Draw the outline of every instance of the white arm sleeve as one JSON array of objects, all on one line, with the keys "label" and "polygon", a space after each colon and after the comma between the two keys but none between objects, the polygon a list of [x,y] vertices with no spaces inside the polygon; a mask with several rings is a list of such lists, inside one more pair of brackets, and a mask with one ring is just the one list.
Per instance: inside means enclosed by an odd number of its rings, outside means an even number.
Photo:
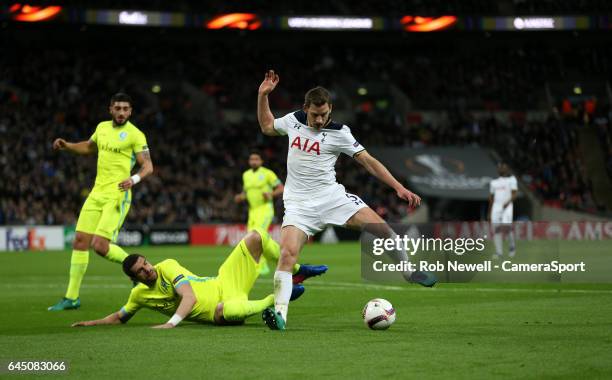
[{"label": "white arm sleeve", "polygon": [[339,148],[341,152],[351,157],[353,157],[357,153],[362,151],[366,149],[355,139],[355,138],[352,134],[348,126],[343,126],[342,131],[342,139]]},{"label": "white arm sleeve", "polygon": [[290,113],[280,118],[275,119],[274,122],[274,129],[281,135],[287,135],[288,133],[288,129],[294,122],[295,124],[293,113]]}]

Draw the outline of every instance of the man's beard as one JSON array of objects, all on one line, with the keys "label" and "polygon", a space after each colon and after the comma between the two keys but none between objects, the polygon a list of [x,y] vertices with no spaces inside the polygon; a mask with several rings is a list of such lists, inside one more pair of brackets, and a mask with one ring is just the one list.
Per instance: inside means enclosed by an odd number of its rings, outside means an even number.
[{"label": "man's beard", "polygon": [[126,124],[129,120],[128,118],[124,119],[124,121],[120,123],[118,120],[119,119],[113,118],[113,123],[117,126],[122,126]]}]

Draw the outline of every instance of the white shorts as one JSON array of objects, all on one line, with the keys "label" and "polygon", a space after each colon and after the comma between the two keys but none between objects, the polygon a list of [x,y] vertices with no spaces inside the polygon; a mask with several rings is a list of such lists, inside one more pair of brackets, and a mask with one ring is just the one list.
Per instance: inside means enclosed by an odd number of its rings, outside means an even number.
[{"label": "white shorts", "polygon": [[297,227],[309,237],[325,229],[327,225],[335,225],[342,226],[355,214],[362,208],[369,207],[366,203],[357,196],[346,192],[344,186],[338,184],[328,191],[313,195],[307,199],[299,200],[292,197],[284,200],[285,211],[282,226],[283,227],[291,225]]},{"label": "white shorts", "polygon": [[491,214],[491,222],[494,224],[511,224],[513,220],[513,207],[514,206],[510,205],[503,210],[501,206],[497,207],[493,207]]}]

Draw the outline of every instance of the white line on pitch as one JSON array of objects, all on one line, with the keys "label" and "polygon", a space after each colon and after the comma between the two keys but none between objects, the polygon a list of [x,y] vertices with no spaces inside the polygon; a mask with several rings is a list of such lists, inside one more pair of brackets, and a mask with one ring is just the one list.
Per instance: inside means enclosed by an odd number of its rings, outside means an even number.
[{"label": "white line on pitch", "polygon": [[[405,291],[416,292],[430,291],[439,292],[504,292],[527,293],[551,293],[598,294],[612,294],[612,289],[544,289],[522,288],[487,288],[465,287],[458,288],[446,287],[437,287],[429,289],[424,289],[421,287],[413,286],[407,287],[386,285],[370,283],[356,283],[350,282],[316,281],[307,282],[305,286],[323,289],[374,289],[394,291]],[[64,288],[65,284],[56,283],[52,284],[22,283],[14,284],[7,283],[0,284],[0,288],[8,289],[49,288]],[[123,284],[119,283],[113,284],[106,283],[102,284],[93,284],[82,284],[82,288],[101,289],[127,289],[133,286],[128,283]],[[270,281],[266,279],[258,279],[257,283],[269,283]]]},{"label": "white line on pitch", "polygon": [[353,288],[376,289],[398,291],[416,291],[420,292],[424,291],[447,292],[510,292],[541,293],[591,293],[612,294],[612,289],[544,289],[522,288],[486,288],[466,287],[458,288],[436,287],[429,289],[424,289],[421,287],[411,287],[393,286],[368,283],[334,282],[323,281],[318,283],[313,281],[306,285],[310,287],[355,289]]}]

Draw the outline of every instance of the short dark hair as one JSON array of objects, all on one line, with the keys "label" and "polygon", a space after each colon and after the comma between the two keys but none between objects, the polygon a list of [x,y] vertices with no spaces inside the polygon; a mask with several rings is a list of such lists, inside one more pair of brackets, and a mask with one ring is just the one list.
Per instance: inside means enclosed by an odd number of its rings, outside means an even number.
[{"label": "short dark hair", "polygon": [[311,89],[307,91],[305,95],[304,106],[307,107],[313,104],[317,106],[321,106],[327,103],[327,104],[331,105],[331,96],[328,90],[320,86]]},{"label": "short dark hair", "polygon": [[263,161],[263,155],[261,151],[257,149],[250,149],[249,152],[249,157],[254,154],[259,156]]},{"label": "short dark hair", "polygon": [[128,94],[119,92],[113,95],[110,100],[110,104],[111,106],[116,102],[125,102],[129,103],[131,107],[133,106],[132,99]]},{"label": "short dark hair", "polygon": [[129,277],[133,279],[135,277],[131,270],[132,267],[140,257],[146,258],[145,257],[139,254],[129,254],[124,260],[122,264],[123,272]]}]

